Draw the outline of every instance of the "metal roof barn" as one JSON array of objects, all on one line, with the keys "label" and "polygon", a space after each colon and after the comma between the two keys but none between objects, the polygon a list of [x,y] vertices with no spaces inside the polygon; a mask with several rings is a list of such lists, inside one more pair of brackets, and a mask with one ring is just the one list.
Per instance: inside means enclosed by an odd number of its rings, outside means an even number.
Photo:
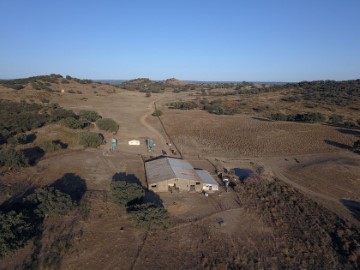
[{"label": "metal roof barn", "polygon": [[195,170],[198,175],[203,183],[203,190],[207,190],[212,191],[210,190],[217,191],[218,191],[219,187],[219,185],[217,181],[212,177],[208,171],[204,170],[197,170],[199,169]]},{"label": "metal roof barn", "polygon": [[145,167],[149,190],[150,189],[157,192],[176,191],[194,191],[201,192],[202,188],[201,180],[199,176],[195,171],[191,164],[184,160],[166,157],[165,157],[145,162]]}]

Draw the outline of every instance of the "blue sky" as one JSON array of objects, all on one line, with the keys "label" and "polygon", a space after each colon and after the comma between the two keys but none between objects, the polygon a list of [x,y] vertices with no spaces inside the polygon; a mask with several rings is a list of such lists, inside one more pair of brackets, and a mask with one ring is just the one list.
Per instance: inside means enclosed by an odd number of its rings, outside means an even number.
[{"label": "blue sky", "polygon": [[159,80],[173,77],[186,80],[251,81],[294,81],[324,79],[346,80],[360,78],[360,0],[354,0],[237,0],[226,0],[138,1],[90,1],[0,0],[0,79],[15,78],[54,73],[82,78],[97,79],[129,79],[144,77]]}]

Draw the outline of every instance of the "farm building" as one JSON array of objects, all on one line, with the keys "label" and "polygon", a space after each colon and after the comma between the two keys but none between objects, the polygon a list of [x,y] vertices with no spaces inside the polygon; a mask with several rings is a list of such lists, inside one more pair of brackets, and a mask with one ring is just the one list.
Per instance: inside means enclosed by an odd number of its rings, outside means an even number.
[{"label": "farm building", "polygon": [[219,189],[219,185],[217,181],[212,177],[208,171],[196,169],[196,172],[200,178],[202,183],[203,183],[203,190],[206,191],[218,191]]},{"label": "farm building", "polygon": [[140,141],[138,140],[130,140],[129,142],[128,140],[128,145],[131,145],[136,146],[140,145]]},{"label": "farm building", "polygon": [[194,169],[190,163],[184,160],[173,158],[166,157],[162,157],[157,159],[145,162],[145,167],[148,185],[149,189],[155,192],[180,191],[190,191],[201,192],[203,185],[201,179]]}]

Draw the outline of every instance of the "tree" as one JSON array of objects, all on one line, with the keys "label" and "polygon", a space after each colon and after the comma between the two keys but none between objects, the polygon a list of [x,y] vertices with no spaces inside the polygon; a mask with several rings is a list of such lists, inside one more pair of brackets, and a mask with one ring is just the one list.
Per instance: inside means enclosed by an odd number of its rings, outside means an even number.
[{"label": "tree", "polygon": [[128,183],[124,181],[117,181],[111,183],[111,192],[114,203],[115,202],[121,205],[126,205],[132,202],[137,201],[144,197],[145,193],[143,188],[139,185],[134,183]]},{"label": "tree", "polygon": [[170,224],[169,215],[166,209],[163,208],[151,203],[147,203],[143,204],[137,204],[132,206],[128,208],[129,218],[138,226],[150,231],[162,230],[168,228]]},{"label": "tree", "polygon": [[80,118],[85,120],[89,122],[94,122],[101,118],[101,116],[95,111],[82,110],[79,114]]},{"label": "tree", "polygon": [[96,125],[97,125],[99,129],[107,131],[110,131],[116,133],[118,131],[119,127],[118,125],[113,119],[109,118],[102,118],[104,119],[99,119],[96,121]]},{"label": "tree", "polygon": [[80,133],[80,137],[79,144],[84,146],[87,147],[91,147],[95,148],[99,146],[103,143],[104,140],[102,135],[97,133],[86,131]]},{"label": "tree", "polygon": [[81,119],[79,120],[73,117],[68,117],[64,119],[63,122],[66,127],[73,129],[81,129],[85,127],[89,124],[85,119]]},{"label": "tree", "polygon": [[273,120],[278,121],[285,121],[287,120],[287,116],[285,114],[281,113],[274,113],[276,114],[271,114],[270,118]]},{"label": "tree", "polygon": [[31,224],[27,222],[25,217],[20,213],[16,213],[15,211],[11,211],[5,214],[5,213],[0,212],[0,258],[6,255],[12,251],[24,246],[29,238],[29,234],[32,229]]},{"label": "tree", "polygon": [[330,115],[329,119],[329,123],[331,124],[335,124],[333,125],[339,124],[343,121],[344,117],[345,116],[335,114],[331,114],[333,115]]},{"label": "tree", "polygon": [[24,201],[29,204],[33,206],[35,216],[41,219],[49,215],[63,215],[73,209],[74,205],[72,200],[70,196],[58,190],[53,187],[46,186],[36,189],[34,193],[27,196]]},{"label": "tree", "polygon": [[25,167],[29,165],[29,161],[25,156],[23,152],[17,151],[13,148],[9,148],[11,149],[4,149],[0,150],[0,166],[5,166],[9,168],[16,168]]}]

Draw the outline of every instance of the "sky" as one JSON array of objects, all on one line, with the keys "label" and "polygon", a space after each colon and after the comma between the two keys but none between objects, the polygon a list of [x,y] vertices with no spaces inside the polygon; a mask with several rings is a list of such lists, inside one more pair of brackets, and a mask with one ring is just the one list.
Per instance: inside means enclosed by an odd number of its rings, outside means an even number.
[{"label": "sky", "polygon": [[17,78],[54,73],[86,79],[132,79],[142,77],[159,80],[175,77],[182,80],[217,81],[283,81],[290,82],[295,81],[328,79],[335,80],[360,79],[360,0],[181,0],[146,0],[109,1],[73,0],[54,1],[42,0],[0,0],[0,79]]}]

